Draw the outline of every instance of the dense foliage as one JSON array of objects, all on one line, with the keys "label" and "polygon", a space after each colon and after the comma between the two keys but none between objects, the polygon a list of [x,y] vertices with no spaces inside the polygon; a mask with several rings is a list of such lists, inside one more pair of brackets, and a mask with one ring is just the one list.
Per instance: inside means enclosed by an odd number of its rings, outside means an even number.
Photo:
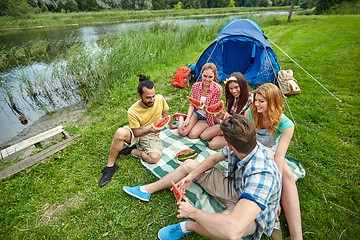
[{"label": "dense foliage", "polygon": [[91,11],[98,11],[104,9],[142,10],[179,9],[179,8],[188,9],[231,7],[256,7],[279,6],[287,6],[291,4],[291,0],[180,0],[182,1],[176,0],[4,0],[0,2],[0,16],[21,16],[30,13],[38,13],[50,11],[51,12],[68,12]]},{"label": "dense foliage", "polygon": [[2,0],[0,3],[0,16],[22,16],[31,13],[54,12],[74,12],[99,11],[105,9],[141,10],[183,9],[217,8],[230,7],[258,7],[281,6],[290,6],[293,1],[303,9],[315,8],[315,14],[321,14],[326,13],[338,4],[344,3],[353,3],[359,5],[359,0],[180,0],[182,1],[176,0]]}]

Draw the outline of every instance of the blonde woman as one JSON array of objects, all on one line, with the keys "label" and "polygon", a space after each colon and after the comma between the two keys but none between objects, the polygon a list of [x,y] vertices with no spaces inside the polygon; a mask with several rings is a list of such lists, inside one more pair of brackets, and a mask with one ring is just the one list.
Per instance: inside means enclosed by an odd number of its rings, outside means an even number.
[{"label": "blonde woman", "polygon": [[254,100],[249,110],[245,111],[245,116],[251,121],[253,122],[257,130],[257,141],[270,148],[274,153],[274,158],[280,170],[282,177],[282,192],[281,203],[286,216],[289,228],[291,239],[302,239],[301,218],[298,194],[293,174],[291,169],[285,161],[285,156],[294,131],[294,125],[292,121],[283,114],[284,108],[283,101],[280,89],[275,85],[271,83],[267,83],[262,85],[254,91]]}]

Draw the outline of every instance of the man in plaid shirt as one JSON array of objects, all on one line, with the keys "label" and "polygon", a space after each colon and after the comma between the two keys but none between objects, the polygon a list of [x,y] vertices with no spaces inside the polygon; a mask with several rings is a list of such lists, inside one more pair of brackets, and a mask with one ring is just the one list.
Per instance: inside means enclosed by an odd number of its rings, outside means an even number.
[{"label": "man in plaid shirt", "polygon": [[[161,239],[179,239],[193,231],[208,238],[235,239],[243,238],[260,239],[263,233],[270,236],[274,227],[281,196],[281,179],[280,172],[274,160],[272,151],[256,142],[256,130],[254,125],[242,115],[234,115],[224,120],[220,126],[228,145],[221,151],[207,158],[201,164],[193,160],[188,160],[158,181],[144,186],[130,188],[124,186],[124,191],[133,196],[145,201],[149,200],[152,193],[170,187],[172,181],[176,182],[181,190],[185,190],[194,179],[202,186],[202,188],[228,208],[221,213],[208,213],[192,206],[188,201],[178,202],[179,208],[178,218],[190,218],[182,222],[162,228],[157,235]],[[225,174],[214,166],[219,162],[228,158],[228,170]]]}]

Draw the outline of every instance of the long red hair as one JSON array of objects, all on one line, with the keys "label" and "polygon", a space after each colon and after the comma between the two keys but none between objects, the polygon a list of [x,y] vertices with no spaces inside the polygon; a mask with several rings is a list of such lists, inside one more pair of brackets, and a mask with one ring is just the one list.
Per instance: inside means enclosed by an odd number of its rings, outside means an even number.
[{"label": "long red hair", "polygon": [[267,109],[269,118],[269,122],[268,131],[271,134],[275,133],[276,129],[279,124],[281,120],[281,115],[284,110],[283,100],[281,92],[279,88],[275,85],[271,83],[266,83],[257,88],[254,92],[254,100],[250,108],[253,119],[254,124],[257,130],[261,129],[261,124],[264,116],[256,111],[255,102],[256,95],[259,94],[263,96],[266,100],[268,105]]}]

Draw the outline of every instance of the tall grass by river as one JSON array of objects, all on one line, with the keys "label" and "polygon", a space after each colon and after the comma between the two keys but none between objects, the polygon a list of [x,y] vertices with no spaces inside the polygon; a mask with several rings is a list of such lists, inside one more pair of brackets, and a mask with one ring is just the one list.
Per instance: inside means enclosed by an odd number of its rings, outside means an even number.
[{"label": "tall grass by river", "polygon": [[77,24],[83,24],[120,21],[129,21],[140,20],[172,18],[183,18],[191,16],[191,18],[200,17],[215,14],[223,15],[244,13],[249,12],[272,11],[288,11],[290,7],[244,7],[222,8],[191,9],[182,9],[176,10],[172,9],[151,11],[147,10],[137,11],[126,11],[119,9],[109,10],[105,10],[97,12],[61,13],[53,13],[49,12],[40,14],[31,14],[27,15],[22,18],[5,16],[0,17],[0,29],[19,28],[40,27],[56,25]]},{"label": "tall grass by river", "polygon": [[[219,21],[208,27],[197,25],[178,27],[171,25],[154,24],[148,29],[135,29],[120,36],[108,36],[97,43],[102,50],[95,55],[86,51],[81,47],[74,47],[63,56],[70,62],[54,75],[61,81],[81,89],[81,95],[92,103],[88,112],[91,122],[86,125],[69,125],[66,129],[71,134],[81,133],[78,141],[47,160],[16,175],[0,182],[0,239],[39,239],[43,238],[60,239],[155,239],[160,227],[178,222],[174,195],[167,189],[153,195],[149,203],[141,202],[125,194],[121,189],[124,185],[144,184],[157,180],[135,157],[121,156],[117,160],[120,167],[107,187],[100,188],[96,185],[101,175],[100,171],[106,164],[112,137],[118,127],[127,124],[127,108],[138,99],[136,87],[139,73],[150,75],[156,86],[156,90],[168,99],[171,113],[187,111],[186,97],[189,93],[189,88],[180,90],[171,86],[172,79],[178,67],[194,63],[204,49],[215,37],[226,22]],[[292,69],[302,91],[300,95],[289,97],[287,101],[297,126],[288,154],[300,161],[306,170],[307,176],[297,182],[301,207],[304,239],[357,239],[359,234],[358,224],[359,220],[360,145],[359,72],[360,50],[359,15],[349,16],[310,16],[294,17],[290,24],[286,23],[286,17],[276,19],[261,18],[255,19],[267,35],[339,98],[344,102],[339,103],[320,86],[274,47],[282,67]],[[286,219],[281,215],[283,235],[287,236]],[[204,239],[194,233],[186,239]],[[287,107],[285,114],[291,116]]]}]

